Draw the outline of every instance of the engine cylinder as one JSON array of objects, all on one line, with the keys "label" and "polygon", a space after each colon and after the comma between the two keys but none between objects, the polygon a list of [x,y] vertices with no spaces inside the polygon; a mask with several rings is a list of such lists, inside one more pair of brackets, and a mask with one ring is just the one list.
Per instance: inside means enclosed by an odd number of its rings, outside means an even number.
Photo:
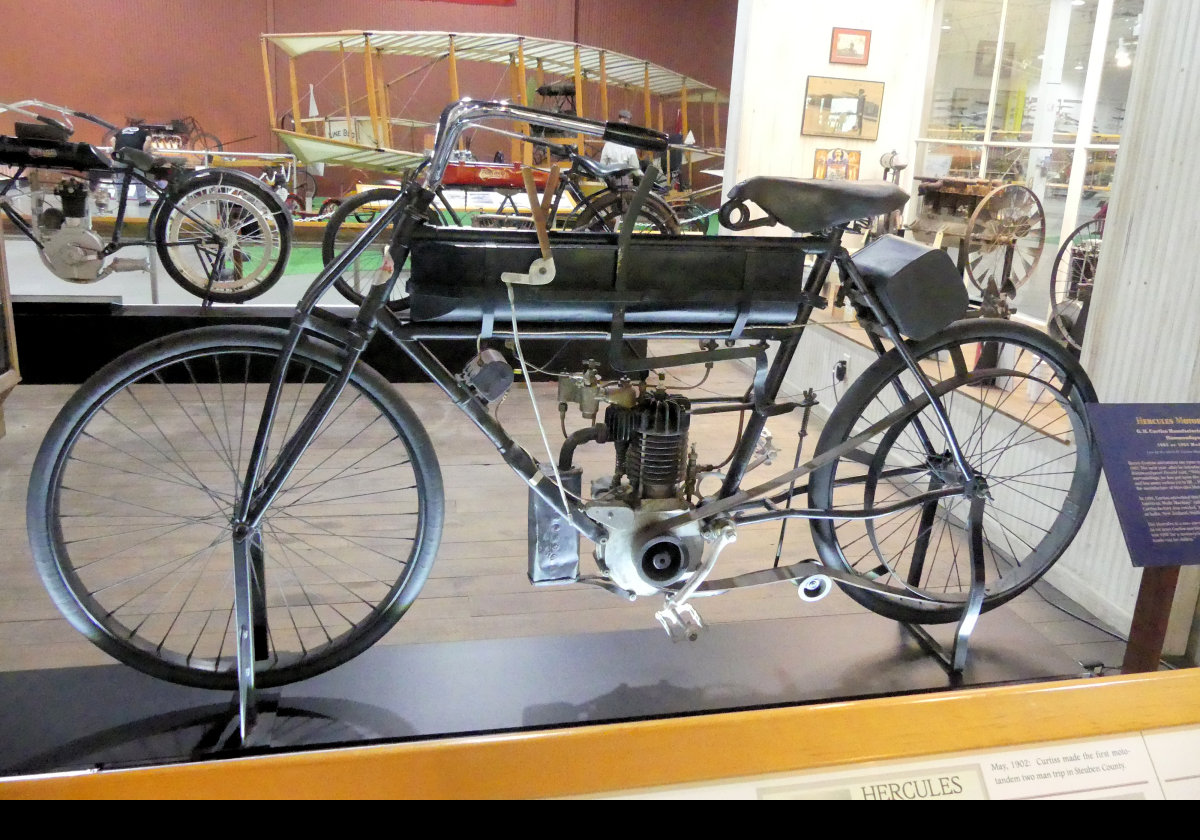
[{"label": "engine cylinder", "polygon": [[667,396],[651,394],[644,397],[633,410],[634,420],[625,466],[631,482],[636,485],[642,498],[666,499],[676,495],[686,464],[687,439],[690,422],[690,399],[676,395]]},{"label": "engine cylinder", "polygon": [[81,181],[69,180],[61,183],[55,190],[55,194],[61,199],[63,215],[68,218],[84,218],[87,214],[87,200],[89,193],[87,186]]}]

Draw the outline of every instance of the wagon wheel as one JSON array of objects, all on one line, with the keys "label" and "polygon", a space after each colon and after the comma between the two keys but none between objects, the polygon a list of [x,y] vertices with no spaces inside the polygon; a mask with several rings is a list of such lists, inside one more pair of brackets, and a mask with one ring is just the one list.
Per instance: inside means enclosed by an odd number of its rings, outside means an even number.
[{"label": "wagon wheel", "polygon": [[1033,191],[1022,185],[1010,184],[996,188],[981,200],[968,222],[965,235],[965,246],[967,250],[967,274],[976,288],[985,293],[990,289],[1011,299],[1018,288],[1032,276],[1043,250],[1045,241],[1045,216],[1041,203]]},{"label": "wagon wheel", "polygon": [[1094,279],[1106,220],[1102,218],[1088,221],[1076,228],[1067,238],[1057,253],[1052,269],[1050,281],[1052,333],[1078,351],[1082,335],[1082,325],[1079,320],[1092,294]]}]

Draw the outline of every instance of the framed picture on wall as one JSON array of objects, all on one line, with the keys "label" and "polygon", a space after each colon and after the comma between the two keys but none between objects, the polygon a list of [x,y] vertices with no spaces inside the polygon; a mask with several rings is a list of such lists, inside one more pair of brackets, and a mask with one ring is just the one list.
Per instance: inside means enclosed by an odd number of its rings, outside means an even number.
[{"label": "framed picture on wall", "polygon": [[884,88],[883,82],[810,76],[807,81],[802,133],[806,135],[871,140],[877,140]]},{"label": "framed picture on wall", "polygon": [[842,28],[833,28],[829,63],[860,65],[867,65],[869,56],[871,36],[872,31]]},{"label": "framed picture on wall", "polygon": [[856,150],[839,149],[818,149],[815,154],[813,179],[828,180],[858,180],[861,164],[861,152]]}]

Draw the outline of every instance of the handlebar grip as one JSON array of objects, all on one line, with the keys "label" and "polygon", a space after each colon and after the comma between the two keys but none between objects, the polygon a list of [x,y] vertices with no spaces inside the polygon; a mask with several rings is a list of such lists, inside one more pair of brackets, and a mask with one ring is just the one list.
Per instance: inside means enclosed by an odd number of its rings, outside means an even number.
[{"label": "handlebar grip", "polygon": [[664,151],[668,148],[668,139],[665,134],[648,128],[617,122],[606,122],[602,139],[638,149],[657,152]]},{"label": "handlebar grip", "polygon": [[72,115],[92,122],[110,130],[114,130],[118,127],[97,116],[87,112],[77,111],[71,111]]}]

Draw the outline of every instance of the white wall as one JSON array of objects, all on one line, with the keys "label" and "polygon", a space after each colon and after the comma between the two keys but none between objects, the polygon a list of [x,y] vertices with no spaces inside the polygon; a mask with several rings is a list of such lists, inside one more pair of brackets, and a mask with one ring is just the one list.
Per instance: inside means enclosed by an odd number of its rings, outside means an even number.
[{"label": "white wall", "polygon": [[[879,156],[894,149],[912,161],[929,66],[929,46],[934,0],[857,0],[851,4],[811,0],[740,0],[732,80],[724,191],[753,174],[812,178],[816,149],[839,147],[862,152],[862,180],[882,178]],[[877,142],[801,135],[807,76],[811,75],[885,82],[885,87]],[[870,30],[872,34],[868,65],[862,66],[829,63],[832,31],[834,27]]]}]

